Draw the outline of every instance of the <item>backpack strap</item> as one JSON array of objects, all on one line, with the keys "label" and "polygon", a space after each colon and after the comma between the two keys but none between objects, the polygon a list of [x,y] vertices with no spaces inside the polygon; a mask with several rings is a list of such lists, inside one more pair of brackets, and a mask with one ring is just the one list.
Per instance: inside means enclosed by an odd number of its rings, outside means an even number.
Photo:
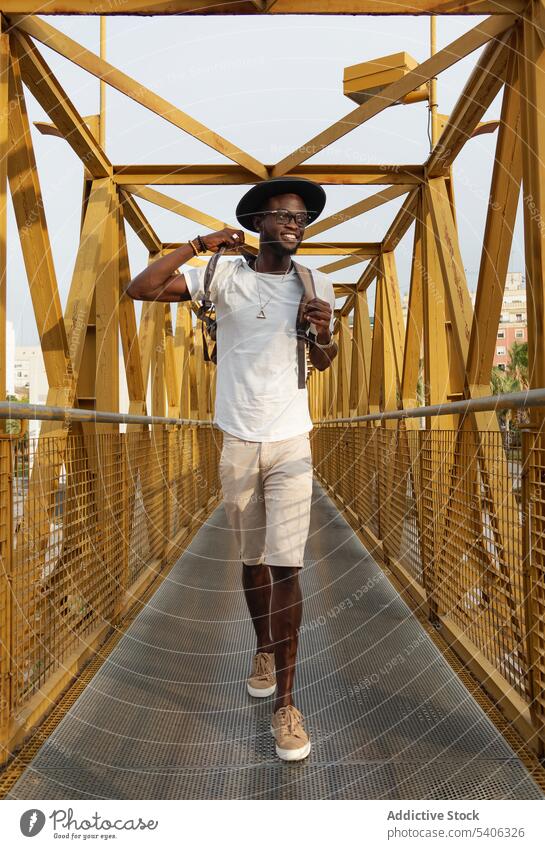
[{"label": "backpack strap", "polygon": [[223,245],[211,258],[207,263],[204,275],[204,297],[201,302],[201,306],[198,312],[198,317],[203,317],[212,309],[212,303],[209,298],[211,284],[219,259],[226,249]]},{"label": "backpack strap", "polygon": [[313,275],[310,269],[293,261],[293,266],[303,286],[303,294],[300,301],[297,316],[296,324],[297,346],[298,380],[298,388],[305,388],[305,346],[308,339],[307,332],[310,325],[308,321],[303,319],[303,311],[306,303],[316,297],[317,297]]},{"label": "backpack strap", "polygon": [[[303,287],[303,293],[299,304],[296,321],[298,382],[298,388],[305,388],[305,346],[309,338],[307,334],[310,324],[307,320],[303,320],[303,312],[305,304],[317,296],[313,275],[310,269],[293,261],[293,266]],[[202,320],[203,348],[204,359],[215,363],[217,359],[217,345],[209,355],[208,347],[206,343],[204,328],[205,323],[210,338],[216,342],[216,322],[211,318],[210,313],[213,305],[209,298],[211,284],[219,258],[225,251],[227,247],[221,247],[211,258],[207,265],[204,276],[204,296],[196,316]],[[254,255],[244,251],[245,259],[253,259]]]},{"label": "backpack strap", "polygon": [[209,336],[215,343],[216,339],[216,321],[212,319],[211,314],[213,304],[210,300],[210,291],[211,285],[220,256],[225,252],[226,247],[222,246],[211,258],[207,264],[204,275],[204,295],[197,313],[197,317],[202,321],[201,325],[203,344],[203,356],[205,362],[211,361],[217,363],[217,352],[215,344],[211,354],[209,351],[205,331],[205,325]]}]

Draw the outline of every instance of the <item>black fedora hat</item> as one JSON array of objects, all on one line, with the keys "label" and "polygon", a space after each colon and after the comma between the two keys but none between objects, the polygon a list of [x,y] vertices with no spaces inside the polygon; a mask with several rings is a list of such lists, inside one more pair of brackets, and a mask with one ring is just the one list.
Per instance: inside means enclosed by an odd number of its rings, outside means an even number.
[{"label": "black fedora hat", "polygon": [[254,186],[242,197],[237,206],[236,212],[237,219],[244,228],[257,232],[251,219],[253,215],[263,211],[264,204],[269,198],[281,194],[291,193],[299,195],[302,199],[311,218],[309,223],[317,219],[324,207],[326,202],[325,192],[321,185],[304,178],[288,177],[277,177],[259,183]]}]

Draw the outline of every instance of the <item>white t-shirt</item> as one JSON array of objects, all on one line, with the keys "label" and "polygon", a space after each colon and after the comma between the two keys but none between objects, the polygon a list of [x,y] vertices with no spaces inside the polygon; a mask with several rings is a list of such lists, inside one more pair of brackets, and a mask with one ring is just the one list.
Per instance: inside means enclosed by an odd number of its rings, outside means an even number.
[{"label": "white t-shirt", "polygon": [[[271,442],[289,438],[310,431],[313,426],[309,413],[307,388],[298,389],[296,319],[303,288],[294,269],[282,280],[282,274],[256,274],[242,257],[232,261],[219,261],[211,284],[210,297],[216,308],[217,332],[217,366],[214,422],[221,430],[249,441]],[[205,266],[183,269],[192,300],[199,301],[205,296],[203,286]],[[313,271],[316,295],[329,302],[333,310],[335,303],[333,284],[324,273]],[[266,319],[257,319],[260,308],[261,297]],[[332,331],[335,319],[332,313],[330,326]],[[315,333],[317,329],[311,323],[310,328]]]}]

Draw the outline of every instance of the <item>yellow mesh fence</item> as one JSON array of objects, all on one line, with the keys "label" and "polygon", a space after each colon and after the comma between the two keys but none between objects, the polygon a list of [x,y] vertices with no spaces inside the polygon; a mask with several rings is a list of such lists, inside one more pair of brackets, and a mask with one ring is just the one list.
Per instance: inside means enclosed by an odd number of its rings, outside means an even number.
[{"label": "yellow mesh fence", "polygon": [[523,450],[506,448],[501,433],[466,430],[409,430],[402,421],[395,428],[377,427],[370,423],[325,425],[312,431],[312,443],[316,470],[334,494],[352,513],[357,525],[370,532],[382,546],[384,561],[397,564],[421,589],[433,614],[452,623],[505,680],[505,689],[513,688],[531,707],[541,728],[545,717],[543,690],[545,682],[545,583],[543,569],[545,518],[545,443],[541,436],[535,438],[527,450],[529,541],[524,545]]},{"label": "yellow mesh fence", "polygon": [[[78,670],[78,658],[108,634],[156,573],[169,567],[182,552],[185,533],[201,523],[221,495],[218,467],[222,433],[210,426],[153,427],[151,431],[103,432],[82,424],[80,432],[63,437],[0,439],[0,639],[0,723],[6,747],[16,730],[14,719],[29,710],[46,713],[48,688],[63,669]],[[386,563],[397,564],[422,593],[432,615],[452,624],[518,696],[531,707],[534,723],[541,731],[545,717],[545,542],[545,442],[541,434],[527,434],[522,448],[506,448],[501,433],[470,430],[417,430],[401,422],[393,428],[364,423],[316,426],[311,434],[315,470],[356,521],[380,546]]]},{"label": "yellow mesh fence", "polygon": [[81,657],[102,631],[106,639],[118,617],[128,609],[154,574],[169,567],[182,552],[184,535],[203,520],[221,492],[217,471],[222,433],[210,426],[153,427],[152,431],[134,430],[126,433],[96,432],[98,428],[83,424],[79,432],[63,437],[0,440],[0,555],[3,563],[0,579],[1,691],[0,718],[3,740],[8,746],[15,718],[42,698],[44,713],[47,700],[45,686]]}]

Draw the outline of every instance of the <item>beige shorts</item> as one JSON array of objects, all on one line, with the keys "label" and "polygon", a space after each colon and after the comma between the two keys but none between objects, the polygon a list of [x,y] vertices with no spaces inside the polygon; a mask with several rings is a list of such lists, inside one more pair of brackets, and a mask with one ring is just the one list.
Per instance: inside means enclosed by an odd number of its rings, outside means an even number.
[{"label": "beige shorts", "polygon": [[271,442],[257,442],[247,441],[224,432],[219,468],[225,511],[236,538],[240,559],[248,565],[266,564],[275,566],[302,567],[305,546],[309,531],[313,472],[309,433],[305,433],[288,439]]}]

